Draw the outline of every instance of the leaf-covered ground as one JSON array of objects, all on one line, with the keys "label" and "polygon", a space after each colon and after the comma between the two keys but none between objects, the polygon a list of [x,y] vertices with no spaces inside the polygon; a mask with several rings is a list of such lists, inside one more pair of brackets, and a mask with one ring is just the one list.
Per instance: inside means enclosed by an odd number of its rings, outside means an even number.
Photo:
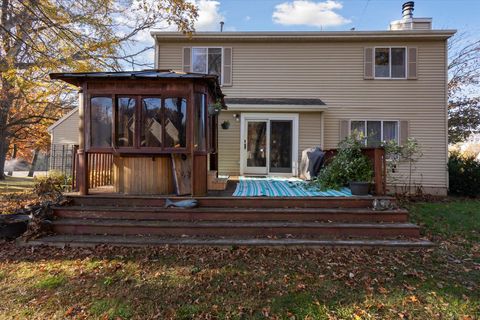
[{"label": "leaf-covered ground", "polygon": [[[448,211],[453,215],[463,211],[464,201],[435,204],[416,204],[412,211],[415,219],[425,224],[426,232],[436,239],[439,246],[429,250],[327,249],[161,247],[139,249],[103,247],[94,249],[20,248],[10,243],[3,244],[0,250],[0,319],[258,319],[480,319],[480,245],[477,238],[465,237],[460,222],[449,230],[448,237],[436,231],[437,226],[434,212]],[[480,203],[472,201],[473,216],[480,216]],[[480,218],[471,222],[478,232]],[[458,218],[465,219],[463,212]]]}]

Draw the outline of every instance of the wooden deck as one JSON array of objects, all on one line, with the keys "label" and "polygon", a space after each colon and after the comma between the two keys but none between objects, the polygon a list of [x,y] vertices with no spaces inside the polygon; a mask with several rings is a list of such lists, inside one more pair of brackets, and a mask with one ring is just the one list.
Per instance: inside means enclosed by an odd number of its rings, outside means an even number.
[{"label": "wooden deck", "polygon": [[408,211],[404,209],[394,209],[376,212],[372,207],[373,200],[377,198],[388,199],[394,203],[395,199],[388,197],[310,197],[306,198],[294,197],[232,197],[230,191],[219,192],[203,197],[196,197],[199,207],[187,209],[169,208],[164,207],[167,198],[172,200],[191,199],[191,197],[161,196],[132,196],[100,192],[89,195],[69,195],[70,203],[66,206],[54,208],[53,230],[57,234],[36,242],[50,245],[67,244],[80,246],[107,243],[125,246],[178,244],[191,245],[243,245],[332,246],[375,246],[410,247],[427,246],[432,244],[420,239],[420,230],[418,226],[408,222]]},{"label": "wooden deck", "polygon": [[87,245],[109,243],[120,245],[161,245],[168,244],[221,245],[262,245],[315,246],[330,245],[375,246],[410,247],[427,246],[431,244],[420,239],[420,228],[408,221],[408,211],[404,209],[392,209],[381,211],[374,211],[373,206],[374,199],[389,199],[394,206],[396,199],[386,196],[311,197],[232,197],[238,179],[229,180],[226,190],[209,192],[207,196],[195,197],[199,207],[186,209],[174,208],[165,208],[166,199],[175,200],[193,199],[189,196],[163,195],[147,195],[143,196],[114,193],[112,187],[103,187],[91,189],[89,195],[67,194],[70,201],[67,206],[54,208],[53,230],[57,234],[45,240],[44,244],[53,245],[60,243],[76,245]]}]

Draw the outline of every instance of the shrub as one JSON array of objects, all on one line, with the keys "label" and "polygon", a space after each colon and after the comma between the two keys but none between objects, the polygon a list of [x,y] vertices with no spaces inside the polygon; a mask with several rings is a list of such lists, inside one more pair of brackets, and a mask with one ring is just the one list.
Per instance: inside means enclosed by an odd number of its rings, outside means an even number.
[{"label": "shrub", "polygon": [[449,175],[449,191],[451,194],[472,197],[480,195],[480,162],[476,160],[473,156],[461,156],[458,152],[454,152],[449,155],[448,165]]},{"label": "shrub", "polygon": [[65,186],[68,182],[68,178],[64,174],[56,172],[51,172],[48,176],[34,177],[34,191],[36,195],[42,199],[55,199],[59,197],[64,189]]},{"label": "shrub", "polygon": [[329,189],[339,189],[345,186],[351,181],[364,182],[371,182],[373,177],[373,167],[369,158],[362,154],[363,141],[353,135],[340,142],[339,144],[337,153],[324,169],[321,170],[318,177],[312,183],[322,190]]}]

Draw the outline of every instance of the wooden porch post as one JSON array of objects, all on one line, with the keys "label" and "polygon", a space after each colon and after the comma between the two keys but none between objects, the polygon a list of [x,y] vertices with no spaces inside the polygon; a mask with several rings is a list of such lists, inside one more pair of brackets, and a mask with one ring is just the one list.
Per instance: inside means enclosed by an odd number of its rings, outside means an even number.
[{"label": "wooden porch post", "polygon": [[85,111],[84,94],[82,89],[80,89],[78,94],[79,104],[79,142],[78,155],[77,180],[77,185],[80,195],[88,195],[88,159],[87,154],[85,150],[86,146],[85,135]]},{"label": "wooden porch post", "polygon": [[385,150],[382,148],[374,148],[374,171],[375,191],[376,195],[385,195],[386,191],[386,167]]}]

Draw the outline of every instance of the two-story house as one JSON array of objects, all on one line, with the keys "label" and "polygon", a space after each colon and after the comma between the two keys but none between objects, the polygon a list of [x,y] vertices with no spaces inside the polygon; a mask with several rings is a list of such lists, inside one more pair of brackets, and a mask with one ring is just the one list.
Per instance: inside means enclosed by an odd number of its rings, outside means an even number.
[{"label": "two-story house", "polygon": [[[219,173],[231,175],[261,174],[266,175],[297,174],[302,150],[309,147],[334,148],[338,142],[355,129],[368,135],[367,146],[377,146],[383,141],[394,140],[403,144],[410,136],[419,142],[423,155],[416,165],[413,179],[426,193],[446,194],[448,184],[447,157],[447,41],[455,32],[451,30],[431,30],[431,19],[412,18],[412,8],[404,8],[404,16],[402,20],[392,22],[389,31],[292,32],[208,32],[196,33],[190,38],[177,33],[151,31],[155,41],[155,68],[182,70],[188,72],[213,73],[219,76],[229,110],[221,113],[219,123],[227,121],[231,124],[227,130],[219,128]],[[407,166],[400,166],[399,170],[407,170]]]},{"label": "two-story house", "polygon": [[[282,32],[199,32],[190,37],[174,32],[151,31],[155,44],[155,69],[168,69],[218,75],[228,109],[220,113],[218,132],[219,175],[297,175],[302,150],[316,146],[326,149],[335,148],[338,142],[355,130],[365,133],[367,146],[376,146],[385,141],[394,140],[403,145],[410,136],[418,141],[423,155],[415,165],[411,181],[420,186],[425,193],[446,194],[448,186],[447,157],[447,40],[454,34],[455,30],[433,30],[431,18],[413,18],[411,5],[404,5],[402,19],[391,23],[388,31]],[[78,120],[74,111],[51,127],[53,146],[63,139],[63,131],[75,132],[69,124]],[[409,165],[400,165],[396,173],[400,180],[408,177]]]}]

